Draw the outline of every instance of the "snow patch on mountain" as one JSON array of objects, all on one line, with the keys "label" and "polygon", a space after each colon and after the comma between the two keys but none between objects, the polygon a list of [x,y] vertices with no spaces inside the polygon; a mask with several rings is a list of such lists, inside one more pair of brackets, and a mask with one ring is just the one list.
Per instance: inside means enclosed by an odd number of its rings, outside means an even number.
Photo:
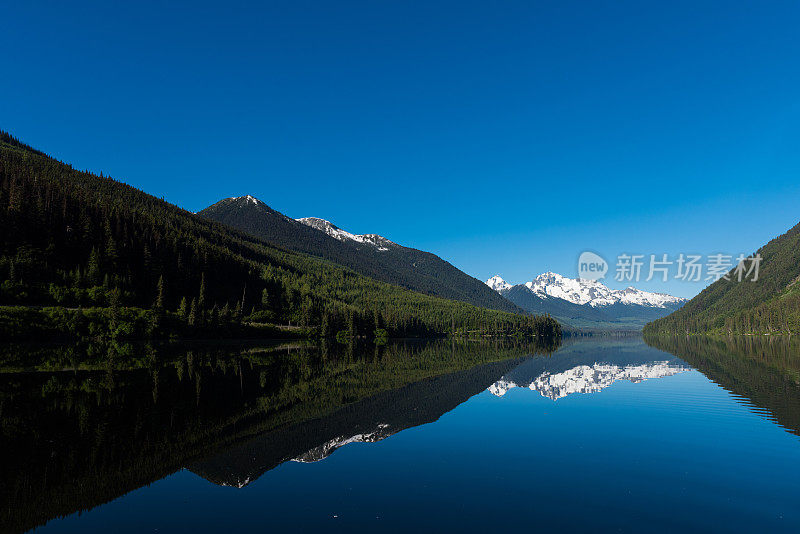
[{"label": "snow patch on mountain", "polygon": [[350,241],[372,245],[379,251],[388,251],[390,246],[397,246],[393,242],[377,234],[367,234],[359,235],[350,233],[336,226],[332,223],[324,219],[314,217],[298,218],[296,221],[316,229],[324,232],[330,236],[341,241]]},{"label": "snow patch on mountain", "polygon": [[246,195],[246,196],[235,197],[231,197],[230,201],[231,200],[244,201],[253,204],[253,205],[264,204],[263,202],[254,197],[250,195]]},{"label": "snow patch on mountain", "polygon": [[311,463],[320,461],[328,457],[336,450],[341,447],[351,443],[373,443],[382,440],[394,433],[389,430],[389,424],[382,423],[377,425],[377,428],[371,432],[356,434],[352,436],[340,436],[332,439],[319,446],[314,448],[299,456],[291,460],[295,462]]},{"label": "snow patch on mountain", "polygon": [[235,487],[239,489],[240,489],[246,486],[251,482],[251,478],[249,476],[244,479],[245,480],[240,480],[234,483],[225,482],[221,482],[220,484],[221,486],[230,487]]},{"label": "snow patch on mountain", "polygon": [[504,396],[508,391],[518,386],[514,382],[501,379],[488,387],[487,390],[493,395],[500,397]]},{"label": "snow patch on mountain", "polygon": [[619,380],[626,380],[636,383],[649,379],[671,376],[689,370],[686,366],[665,361],[656,361],[643,364],[622,366],[598,362],[591,365],[581,365],[559,373],[552,374],[548,372],[544,372],[527,385],[522,385],[502,379],[489,386],[488,391],[493,395],[501,397],[514,387],[526,387],[554,401],[576,393],[584,394],[598,392]]},{"label": "snow patch on mountain", "polygon": [[[686,299],[662,293],[647,292],[631,287],[621,290],[613,290],[598,281],[583,279],[572,279],[553,272],[546,272],[538,276],[533,280],[524,284],[531,292],[543,298],[553,297],[563,299],[575,304],[596,307],[610,306],[619,303],[629,305],[663,308],[670,304],[684,303]],[[503,280],[498,275],[486,282],[492,287],[491,281],[495,279]],[[497,292],[507,288],[493,287]]]}]

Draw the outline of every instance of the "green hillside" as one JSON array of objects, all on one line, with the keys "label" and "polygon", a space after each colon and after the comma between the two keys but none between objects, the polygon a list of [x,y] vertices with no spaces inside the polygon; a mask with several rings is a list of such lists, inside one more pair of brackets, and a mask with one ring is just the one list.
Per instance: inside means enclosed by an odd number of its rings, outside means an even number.
[{"label": "green hillside", "polygon": [[[76,170],[24,145],[5,132],[0,134],[0,303],[0,332],[7,337],[41,337],[38,334],[127,337],[179,335],[211,336],[254,334],[245,325],[273,323],[315,327],[323,337],[344,331],[350,336],[372,336],[376,330],[386,329],[389,335],[437,335],[453,330],[558,335],[559,327],[554,320],[483,309],[465,303],[429,296],[374,280],[327,261],[272,246],[252,236],[198,216],[113,179]],[[254,332],[270,336],[274,331]]]},{"label": "green hillside", "polygon": [[751,334],[782,333],[800,333],[800,223],[787,232],[769,242],[757,251],[761,256],[758,280],[747,279],[740,282],[732,275],[730,280],[721,279],[715,282],[673,314],[650,323],[645,328],[646,333],[734,333]]}]

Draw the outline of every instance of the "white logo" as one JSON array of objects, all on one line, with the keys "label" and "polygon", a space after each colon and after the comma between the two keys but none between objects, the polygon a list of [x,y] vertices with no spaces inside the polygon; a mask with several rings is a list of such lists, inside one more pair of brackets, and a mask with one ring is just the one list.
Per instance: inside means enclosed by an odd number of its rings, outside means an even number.
[{"label": "white logo", "polygon": [[609,269],[608,264],[602,257],[595,253],[589,251],[585,251],[580,255],[578,263],[578,277],[582,279],[591,280],[599,280],[605,277]]}]

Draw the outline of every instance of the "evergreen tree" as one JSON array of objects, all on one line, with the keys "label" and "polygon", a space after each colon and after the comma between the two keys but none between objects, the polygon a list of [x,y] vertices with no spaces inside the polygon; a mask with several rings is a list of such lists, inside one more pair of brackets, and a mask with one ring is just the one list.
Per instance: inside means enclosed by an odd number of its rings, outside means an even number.
[{"label": "evergreen tree", "polygon": [[191,302],[189,315],[188,318],[188,324],[193,327],[198,324],[198,309],[197,302],[194,297]]},{"label": "evergreen tree", "polygon": [[201,275],[201,280],[197,305],[199,310],[201,311],[205,309],[206,297],[206,282],[205,271]]},{"label": "evergreen tree", "polygon": [[156,309],[163,310],[165,306],[165,289],[164,278],[162,274],[158,279],[157,290],[157,297],[154,306]]},{"label": "evergreen tree", "polygon": [[269,308],[269,293],[268,291],[265,287],[262,291],[261,302],[262,308],[265,309]]},{"label": "evergreen tree", "polygon": [[326,338],[330,337],[331,333],[330,334],[329,314],[325,311],[322,316],[321,324],[320,329],[320,335],[322,338]]},{"label": "evergreen tree", "polygon": [[177,312],[178,316],[182,319],[187,319],[187,312],[188,314],[187,305],[187,300],[185,296],[181,299]]},{"label": "evergreen tree", "polygon": [[98,285],[100,281],[101,270],[100,259],[100,255],[97,248],[93,247],[90,253],[87,268],[87,278],[92,285]]}]

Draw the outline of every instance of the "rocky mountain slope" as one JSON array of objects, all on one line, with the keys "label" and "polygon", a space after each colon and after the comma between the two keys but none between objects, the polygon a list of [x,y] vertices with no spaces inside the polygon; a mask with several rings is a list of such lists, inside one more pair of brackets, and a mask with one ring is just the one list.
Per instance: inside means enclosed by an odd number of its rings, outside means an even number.
[{"label": "rocky mountain slope", "polygon": [[356,235],[341,229],[325,219],[310,217],[295,220],[271,208],[265,203],[249,195],[222,200],[198,213],[201,217],[220,222],[238,229],[273,245],[327,259],[366,276],[419,292],[468,303],[485,308],[521,313],[521,309],[489,288],[480,281],[468,275],[446,261],[431,253],[403,246],[375,234]]}]

